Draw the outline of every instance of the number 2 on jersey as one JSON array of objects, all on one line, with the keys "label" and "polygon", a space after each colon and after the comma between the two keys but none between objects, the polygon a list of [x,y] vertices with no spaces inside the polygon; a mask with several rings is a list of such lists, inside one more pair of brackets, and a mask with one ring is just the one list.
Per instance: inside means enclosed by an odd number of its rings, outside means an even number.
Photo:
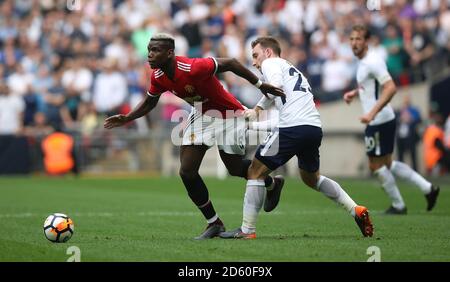
[{"label": "number 2 on jersey", "polygon": [[[310,91],[310,89],[306,89],[307,88],[301,87],[302,81],[302,75],[293,67],[292,66],[289,70],[289,75],[292,76],[297,75],[298,77],[297,81],[293,89],[293,91],[297,91],[308,92],[308,90]],[[282,103],[284,104],[286,103],[286,99],[285,97],[281,97]]]}]

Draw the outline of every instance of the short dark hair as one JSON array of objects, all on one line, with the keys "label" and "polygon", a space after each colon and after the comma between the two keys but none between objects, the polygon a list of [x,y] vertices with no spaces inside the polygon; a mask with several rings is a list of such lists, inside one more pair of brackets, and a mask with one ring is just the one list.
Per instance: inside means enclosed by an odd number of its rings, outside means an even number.
[{"label": "short dark hair", "polygon": [[157,41],[165,43],[169,49],[175,49],[175,41],[173,37],[171,35],[163,33],[158,33],[151,38],[150,41]]},{"label": "short dark hair", "polygon": [[268,48],[272,49],[279,57],[281,54],[281,50],[280,43],[273,37],[267,36],[263,36],[265,37],[259,37],[251,43],[251,47],[253,48],[257,45],[259,44],[264,48]]},{"label": "short dark hair", "polygon": [[363,32],[364,32],[364,39],[367,40],[371,37],[371,33],[369,29],[365,25],[357,24],[352,27],[352,31]]}]

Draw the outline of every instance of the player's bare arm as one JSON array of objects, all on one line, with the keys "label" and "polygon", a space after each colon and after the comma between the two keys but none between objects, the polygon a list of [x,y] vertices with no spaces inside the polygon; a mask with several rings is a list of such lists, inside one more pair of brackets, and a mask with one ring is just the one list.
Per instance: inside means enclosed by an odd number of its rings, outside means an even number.
[{"label": "player's bare arm", "polygon": [[230,71],[239,76],[245,79],[260,89],[260,90],[267,98],[269,93],[275,96],[285,97],[283,89],[274,86],[270,84],[261,82],[258,77],[244,66],[237,60],[233,58],[217,58],[218,67],[217,69],[217,73],[221,73],[223,72]]},{"label": "player's bare arm", "polygon": [[127,123],[134,120],[139,118],[149,113],[157,104],[160,96],[152,96],[146,95],[146,98],[141,101],[132,111],[125,115],[121,114],[116,115],[106,118],[104,124],[104,128],[109,129],[122,126]]},{"label": "player's bare arm", "polygon": [[359,91],[358,89],[354,89],[350,91],[349,91],[345,93],[344,93],[343,97],[344,101],[348,104],[350,104],[357,95],[359,95]]},{"label": "player's bare arm", "polygon": [[370,112],[362,116],[360,119],[361,122],[367,124],[371,122],[375,117],[377,113],[383,109],[390,101],[395,94],[396,92],[396,87],[394,82],[392,79],[383,84],[382,89],[382,93],[379,99],[375,105]]}]

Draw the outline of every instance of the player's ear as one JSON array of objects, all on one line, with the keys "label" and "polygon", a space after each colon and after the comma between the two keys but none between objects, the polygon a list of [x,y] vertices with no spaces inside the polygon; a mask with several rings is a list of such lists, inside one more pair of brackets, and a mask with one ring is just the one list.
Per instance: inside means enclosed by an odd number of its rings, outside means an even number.
[{"label": "player's ear", "polygon": [[168,48],[167,53],[169,57],[173,57],[174,55],[174,49],[169,49]]}]

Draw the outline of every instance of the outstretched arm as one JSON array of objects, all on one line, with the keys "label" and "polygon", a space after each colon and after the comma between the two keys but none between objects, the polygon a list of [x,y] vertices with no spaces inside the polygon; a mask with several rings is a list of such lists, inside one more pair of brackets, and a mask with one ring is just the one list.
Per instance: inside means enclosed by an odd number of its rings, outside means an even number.
[{"label": "outstretched arm", "polygon": [[121,126],[129,122],[139,118],[145,115],[151,111],[157,104],[159,100],[160,96],[153,96],[147,95],[132,111],[125,115],[121,114],[115,115],[107,118],[104,123],[104,128],[108,129],[112,129],[112,128]]},{"label": "outstretched arm", "polygon": [[245,79],[255,86],[259,80],[259,79],[254,73],[249,70],[244,66],[237,60],[233,58],[216,58],[216,60],[218,64],[217,69],[217,73],[220,73],[230,71],[239,76]]},{"label": "outstretched arm", "polygon": [[217,73],[221,73],[223,72],[230,71],[239,76],[245,79],[255,86],[260,89],[261,92],[267,97],[268,92],[269,93],[275,96],[286,97],[282,89],[266,83],[261,82],[257,76],[243,65],[237,60],[233,58],[217,58],[216,60],[218,65],[217,68]]}]

